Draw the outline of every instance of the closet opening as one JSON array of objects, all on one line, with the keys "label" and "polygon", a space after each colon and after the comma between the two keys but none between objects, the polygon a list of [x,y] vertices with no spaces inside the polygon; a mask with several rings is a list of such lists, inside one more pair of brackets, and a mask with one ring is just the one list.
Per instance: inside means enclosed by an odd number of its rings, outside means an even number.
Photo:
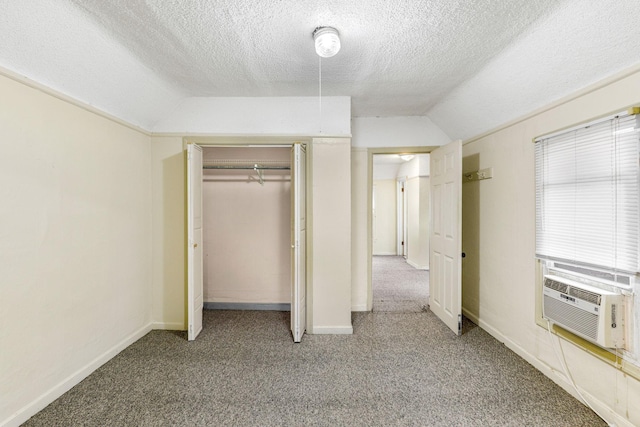
[{"label": "closet opening", "polygon": [[290,311],[291,258],[290,236],[291,230],[291,191],[290,148],[218,147],[203,147],[203,182],[202,186],[203,214],[203,271],[204,309],[266,310]]},{"label": "closet opening", "polygon": [[[232,146],[204,145],[199,147],[202,153],[201,173],[201,255],[196,244],[187,245],[194,254],[195,271],[190,269],[191,274],[202,277],[201,307],[206,310],[267,310],[291,312],[291,329],[296,342],[300,341],[305,329],[306,303],[306,232],[306,199],[304,195],[306,187],[305,151],[303,144],[289,145],[248,146],[236,145]],[[189,308],[189,315],[195,314],[194,325],[198,323],[197,307],[200,303],[196,301]],[[197,191],[189,191],[188,199],[198,198]],[[199,256],[202,261],[201,274],[197,266]],[[190,334],[189,339],[195,339],[196,334]],[[193,282],[197,288],[198,277]],[[198,295],[197,290],[188,295]],[[189,317],[190,329],[192,321]]]}]

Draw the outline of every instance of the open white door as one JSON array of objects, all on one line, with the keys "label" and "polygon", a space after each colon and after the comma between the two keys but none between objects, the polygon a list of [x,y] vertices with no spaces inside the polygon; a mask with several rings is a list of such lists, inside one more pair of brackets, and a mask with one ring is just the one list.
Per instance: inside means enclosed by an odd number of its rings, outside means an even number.
[{"label": "open white door", "polygon": [[455,334],[460,335],[462,327],[461,259],[461,238],[462,148],[461,141],[458,140],[430,152],[430,187],[432,200],[431,207],[431,213],[432,223],[430,237],[430,291],[429,300],[430,308]]},{"label": "open white door", "polygon": [[291,329],[294,342],[300,342],[306,328],[306,158],[305,147],[297,143],[292,146],[291,172],[292,216],[292,282],[291,305]]},{"label": "open white door", "polygon": [[188,235],[187,287],[188,287],[187,297],[188,341],[194,340],[202,330],[203,324],[203,277],[202,230],[202,148],[193,144],[187,144],[187,225]]}]

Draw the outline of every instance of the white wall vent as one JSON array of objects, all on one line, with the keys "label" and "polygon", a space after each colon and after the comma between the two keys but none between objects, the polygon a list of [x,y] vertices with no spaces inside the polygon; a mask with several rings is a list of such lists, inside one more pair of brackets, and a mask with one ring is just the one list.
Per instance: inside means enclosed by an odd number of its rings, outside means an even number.
[{"label": "white wall vent", "polygon": [[546,275],[544,279],[543,290],[543,317],[549,321],[598,345],[607,348],[624,348],[624,329],[623,308],[624,296],[558,276]]}]

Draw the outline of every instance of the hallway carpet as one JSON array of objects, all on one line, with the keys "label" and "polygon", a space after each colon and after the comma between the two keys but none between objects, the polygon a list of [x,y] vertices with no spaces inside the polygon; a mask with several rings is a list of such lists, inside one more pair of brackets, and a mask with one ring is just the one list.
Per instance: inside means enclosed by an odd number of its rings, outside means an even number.
[{"label": "hallway carpet", "polygon": [[373,312],[419,312],[425,310],[428,305],[429,291],[429,271],[417,269],[408,264],[402,256],[372,256],[372,274]]},{"label": "hallway carpet", "polygon": [[294,344],[289,333],[289,312],[247,311],[206,311],[204,316],[205,328],[196,342],[187,342],[184,332],[153,331],[132,345],[27,422],[26,426],[473,426],[606,426],[596,415],[515,354],[475,325],[467,323],[463,336],[457,338],[429,311],[414,313],[353,313],[354,335],[305,335],[301,344]]}]

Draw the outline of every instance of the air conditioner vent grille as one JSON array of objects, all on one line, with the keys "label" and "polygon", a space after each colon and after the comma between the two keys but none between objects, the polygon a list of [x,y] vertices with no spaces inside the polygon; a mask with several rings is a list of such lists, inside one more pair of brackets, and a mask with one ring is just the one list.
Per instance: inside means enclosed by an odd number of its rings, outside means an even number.
[{"label": "air conditioner vent grille", "polygon": [[567,304],[545,295],[544,297],[545,311],[545,315],[563,327],[568,328],[594,340],[598,340],[598,315],[588,312]]},{"label": "air conditioner vent grille", "polygon": [[569,295],[576,297],[594,304],[600,305],[601,301],[601,296],[598,294],[582,289],[571,286],[569,290]]},{"label": "air conditioner vent grille", "polygon": [[556,281],[549,278],[548,277],[545,281],[545,286],[551,289],[553,289],[559,292],[567,294],[569,286],[567,284]]}]

